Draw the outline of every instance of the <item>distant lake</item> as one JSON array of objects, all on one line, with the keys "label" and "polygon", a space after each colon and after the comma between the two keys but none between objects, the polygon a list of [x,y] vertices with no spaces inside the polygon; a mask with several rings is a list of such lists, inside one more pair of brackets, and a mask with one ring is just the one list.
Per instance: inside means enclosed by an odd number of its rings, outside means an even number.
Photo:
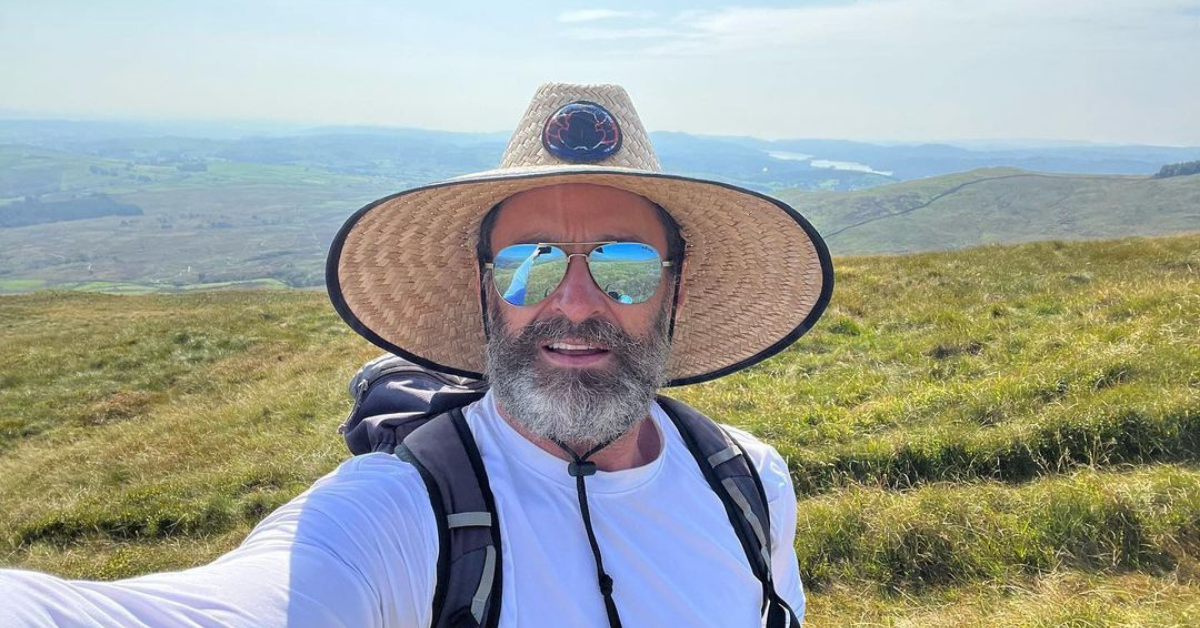
[{"label": "distant lake", "polygon": [[813,159],[814,155],[785,151],[767,151],[768,156],[775,159],[787,161],[809,161],[812,167],[818,168],[862,172],[888,176],[892,176],[894,172],[876,170],[867,165],[855,162]]},{"label": "distant lake", "polygon": [[855,162],[824,160],[812,160],[810,164],[816,168],[828,168],[832,169],[856,171],[870,173],[886,176],[893,176],[893,171],[879,171],[874,169],[869,166]]},{"label": "distant lake", "polygon": [[783,151],[768,151],[769,156],[775,159],[790,161],[808,161],[810,160],[815,156],[806,154]]}]

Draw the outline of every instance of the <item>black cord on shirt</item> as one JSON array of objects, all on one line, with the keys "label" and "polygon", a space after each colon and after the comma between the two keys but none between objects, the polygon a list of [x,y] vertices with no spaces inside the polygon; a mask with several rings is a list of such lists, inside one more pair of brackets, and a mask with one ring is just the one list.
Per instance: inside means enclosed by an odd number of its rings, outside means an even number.
[{"label": "black cord on shirt", "polygon": [[603,596],[610,628],[623,628],[613,596],[613,580],[604,570],[600,551],[591,522],[584,477],[596,474],[597,467],[595,463],[587,459],[611,443],[605,443],[595,446],[581,457],[563,443],[552,441],[573,459],[568,468],[568,473],[576,479],[577,494],[583,521],[596,565],[599,587]]}]

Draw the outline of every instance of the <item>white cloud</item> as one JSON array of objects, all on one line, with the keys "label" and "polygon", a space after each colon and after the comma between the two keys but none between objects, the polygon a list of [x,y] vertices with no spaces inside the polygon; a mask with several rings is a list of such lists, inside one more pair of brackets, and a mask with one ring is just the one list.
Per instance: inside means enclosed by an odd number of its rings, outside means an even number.
[{"label": "white cloud", "polygon": [[[675,35],[622,42],[628,56],[644,68],[645,118],[664,128],[687,130],[687,120],[709,111],[703,123],[706,132],[782,137],[793,136],[916,139],[983,137],[1071,138],[1197,145],[1200,129],[1193,112],[1200,107],[1200,82],[1186,80],[1179,72],[1184,59],[1200,58],[1200,0],[986,0],[860,0],[856,2],[780,8],[736,7],[674,14],[668,24]],[[695,106],[684,111],[677,106],[681,97]]]},{"label": "white cloud", "polygon": [[571,38],[583,41],[611,41],[637,39],[666,39],[683,38],[691,36],[687,33],[663,28],[627,28],[623,29],[603,28],[578,28],[568,30],[566,34]]},{"label": "white cloud", "polygon": [[1200,34],[1196,11],[1200,6],[1196,0],[1111,0],[1103,3],[1092,0],[993,0],[986,2],[963,2],[959,0],[863,0],[849,4],[821,5],[787,8],[732,7],[713,11],[689,11],[678,14],[673,21],[694,36],[682,41],[674,41],[652,48],[651,52],[685,54],[754,49],[803,48],[816,49],[834,47],[855,53],[894,49],[899,46],[946,47],[945,52],[980,49],[999,44],[1038,48],[1109,47],[1130,43],[1156,45],[1188,39],[1195,40]]},{"label": "white cloud", "polygon": [[603,9],[584,9],[564,12],[558,16],[557,21],[564,23],[577,23],[616,19],[618,18],[647,19],[653,17],[653,13],[645,13],[626,11],[622,11]]}]

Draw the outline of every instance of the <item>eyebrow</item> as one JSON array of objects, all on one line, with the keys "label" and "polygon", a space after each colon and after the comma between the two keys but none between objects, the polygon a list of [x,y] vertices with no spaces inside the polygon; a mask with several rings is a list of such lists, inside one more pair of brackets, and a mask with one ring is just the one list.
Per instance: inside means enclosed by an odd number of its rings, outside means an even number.
[{"label": "eyebrow", "polygon": [[[524,236],[516,239],[514,243],[524,244],[553,243],[563,242],[559,237],[543,232],[539,232]],[[648,243],[645,238],[626,233],[622,234],[606,233],[599,236],[587,242],[622,242],[620,241],[631,242]]]}]

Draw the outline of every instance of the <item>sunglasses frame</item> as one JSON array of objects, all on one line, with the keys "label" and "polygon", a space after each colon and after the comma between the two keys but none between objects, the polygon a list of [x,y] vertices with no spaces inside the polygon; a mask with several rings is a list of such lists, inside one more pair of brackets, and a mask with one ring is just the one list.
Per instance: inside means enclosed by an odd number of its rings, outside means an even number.
[{"label": "sunglasses frame", "polygon": [[[621,243],[638,244],[648,247],[653,250],[660,259],[661,268],[669,268],[674,266],[673,261],[668,259],[662,259],[662,254],[654,246],[642,242],[617,240],[609,241],[579,242],[554,242],[516,243],[500,249],[502,251],[512,246],[532,245],[537,247],[552,246],[560,248],[567,246],[577,247],[582,246],[588,246],[587,252],[581,253],[568,253],[564,250],[568,271],[572,257],[583,257],[587,266],[589,276],[598,289],[604,292],[592,272],[589,259],[589,255],[602,246]],[[494,279],[490,282],[503,301],[514,307],[532,307],[542,302],[544,298],[536,303],[528,305],[514,305],[503,298]],[[495,266],[494,262],[482,262],[482,268],[489,271],[495,271]],[[624,304],[605,293],[607,297],[615,303],[622,305],[635,305],[641,303],[631,304]],[[551,291],[556,290],[566,276],[565,271],[563,276]],[[661,286],[662,279],[660,270],[659,282]]]}]

